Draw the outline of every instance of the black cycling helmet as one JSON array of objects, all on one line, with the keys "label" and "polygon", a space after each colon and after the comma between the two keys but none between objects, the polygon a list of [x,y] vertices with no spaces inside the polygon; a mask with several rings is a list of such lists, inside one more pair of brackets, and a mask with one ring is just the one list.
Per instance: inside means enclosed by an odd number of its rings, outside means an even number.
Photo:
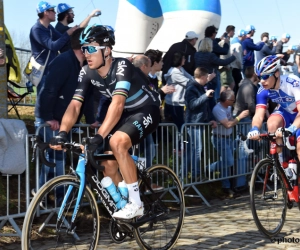
[{"label": "black cycling helmet", "polygon": [[99,45],[106,45],[111,46],[115,45],[115,41],[114,30],[111,26],[103,25],[99,25],[93,24],[95,25],[90,25],[85,28],[82,32],[80,36],[80,41],[81,45],[88,43],[95,42],[99,43]]}]

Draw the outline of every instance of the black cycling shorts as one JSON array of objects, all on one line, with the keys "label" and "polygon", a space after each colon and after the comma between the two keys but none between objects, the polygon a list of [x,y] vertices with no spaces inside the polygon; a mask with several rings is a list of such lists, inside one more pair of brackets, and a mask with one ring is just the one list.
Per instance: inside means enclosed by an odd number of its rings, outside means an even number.
[{"label": "black cycling shorts", "polygon": [[[109,134],[107,138],[108,139],[117,131],[121,131],[127,134],[131,139],[132,145],[135,145],[141,142],[148,135],[154,132],[157,128],[159,124],[160,118],[160,111],[158,106],[144,106],[144,107],[128,112],[124,111],[119,121]],[[107,147],[105,147],[105,150],[111,150]],[[109,145],[106,142],[105,145]]]}]

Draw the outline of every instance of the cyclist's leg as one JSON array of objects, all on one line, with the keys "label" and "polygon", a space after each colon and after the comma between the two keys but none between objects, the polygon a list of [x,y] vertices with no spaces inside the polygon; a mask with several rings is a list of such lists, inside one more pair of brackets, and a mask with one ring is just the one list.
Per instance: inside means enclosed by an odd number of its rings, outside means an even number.
[{"label": "cyclist's leg", "polygon": [[[102,164],[105,168],[105,170],[103,172],[104,176],[109,176],[117,187],[118,185],[118,183],[122,181],[122,177],[119,172],[118,169],[119,168],[118,163],[116,160],[108,160],[101,162],[101,166]],[[105,154],[111,154],[114,152],[110,151],[105,151]]]},{"label": "cyclist's leg", "polygon": [[296,148],[297,152],[298,160],[300,160],[300,129],[297,129],[296,133],[296,137],[297,141],[296,144]]}]

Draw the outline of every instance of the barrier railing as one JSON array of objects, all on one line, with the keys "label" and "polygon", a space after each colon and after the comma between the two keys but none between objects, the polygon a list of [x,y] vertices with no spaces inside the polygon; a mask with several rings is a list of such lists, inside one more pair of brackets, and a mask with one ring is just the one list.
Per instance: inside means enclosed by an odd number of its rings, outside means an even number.
[{"label": "barrier railing", "polygon": [[[208,202],[199,190],[198,185],[230,178],[230,179],[250,175],[253,168],[257,162],[265,156],[268,145],[265,145],[260,142],[255,144],[254,153],[245,156],[236,139],[237,133],[241,131],[246,131],[249,124],[240,124],[234,128],[231,137],[232,142],[237,142],[232,150],[234,159],[233,166],[228,168],[229,170],[227,177],[224,177],[224,170],[220,167],[212,169],[212,163],[222,160],[217,152],[212,145],[211,140],[211,129],[209,124],[184,124],[179,134],[176,125],[172,123],[162,123],[152,135],[152,139],[147,137],[138,147],[138,156],[145,157],[148,161],[147,166],[154,164],[163,164],[169,166],[180,177],[186,196],[200,198],[209,206]],[[11,176],[7,175],[2,175],[2,182],[6,189],[6,194],[2,195],[1,203],[0,226],[0,236],[21,236],[21,225],[27,209],[32,198],[31,189],[38,189],[40,184],[40,165],[37,153],[35,166],[29,163],[31,158],[30,151],[31,144],[29,143],[32,135],[29,135],[26,141],[26,170],[24,174]],[[84,132],[80,134],[71,133],[71,141],[81,142],[83,137],[92,136],[96,133],[96,130],[91,130],[88,125],[84,124],[74,125]],[[197,141],[201,141],[202,148],[198,163],[196,163],[196,156],[193,152],[197,145]],[[75,165],[75,161],[71,155],[69,162],[63,159],[64,171],[68,173],[68,168]],[[46,125],[42,125],[39,129],[45,136],[46,132]],[[193,190],[196,194],[192,196],[188,190]],[[200,129],[201,133],[196,134],[195,129]],[[249,148],[253,148],[252,143],[248,142]],[[56,175],[56,169],[54,168],[54,175]]]}]

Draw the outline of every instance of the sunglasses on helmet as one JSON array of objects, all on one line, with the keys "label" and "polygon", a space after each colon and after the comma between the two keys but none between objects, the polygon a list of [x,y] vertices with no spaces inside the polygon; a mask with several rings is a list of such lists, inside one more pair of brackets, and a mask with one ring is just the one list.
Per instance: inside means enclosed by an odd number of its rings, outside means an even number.
[{"label": "sunglasses on helmet", "polygon": [[98,50],[103,49],[106,47],[104,46],[94,46],[91,45],[87,46],[82,46],[81,49],[84,55],[87,51],[88,54],[93,54],[97,52]]},{"label": "sunglasses on helmet", "polygon": [[272,73],[273,74],[266,75],[258,76],[258,79],[260,80],[263,79],[261,80],[266,80],[274,74]]}]

